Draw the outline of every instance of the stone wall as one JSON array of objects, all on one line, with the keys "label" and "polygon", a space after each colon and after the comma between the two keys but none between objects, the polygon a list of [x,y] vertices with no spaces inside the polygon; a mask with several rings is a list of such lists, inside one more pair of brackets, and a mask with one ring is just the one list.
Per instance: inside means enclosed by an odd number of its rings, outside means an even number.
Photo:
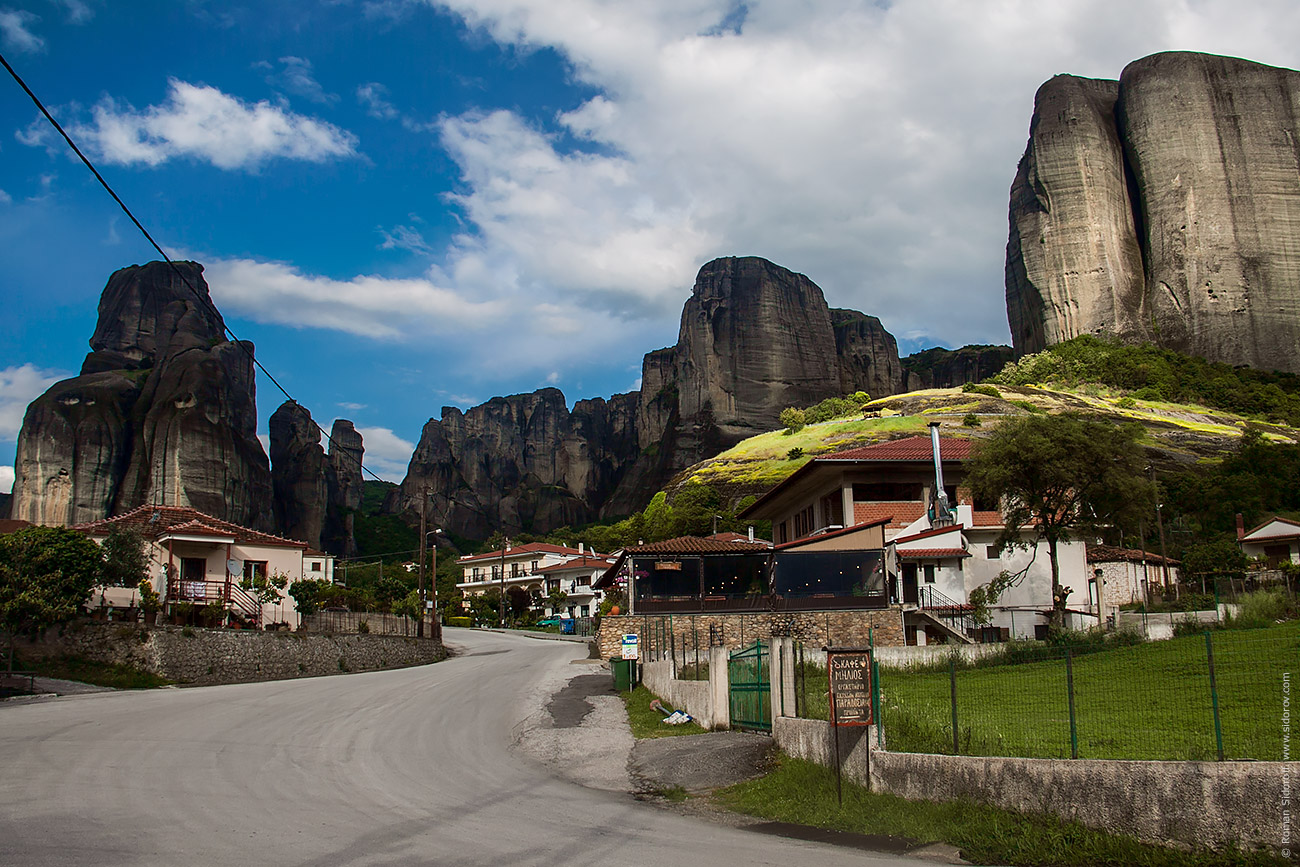
[{"label": "stone wall", "polygon": [[203,685],[285,679],[410,666],[435,662],[446,656],[440,642],[387,635],[326,635],[297,632],[267,632],[179,627],[159,627],[79,621],[37,643],[25,644],[19,650],[24,656],[71,654],[106,663],[124,663],[180,684]]},{"label": "stone wall", "polygon": [[[869,759],[870,789],[915,800],[971,799],[1019,811],[1052,814],[1113,833],[1127,834],[1152,843],[1217,847],[1233,842],[1246,846],[1281,847],[1286,762],[1208,762],[1065,760],[897,753],[871,749]],[[833,729],[827,722],[778,717],[772,732],[779,748],[790,755],[829,766],[833,765]],[[866,728],[840,734],[845,776],[861,784],[867,780],[867,750],[875,741]]]},{"label": "stone wall", "polygon": [[[812,646],[866,646],[872,637],[876,646],[904,646],[902,612],[898,609],[853,609],[809,612],[767,612],[719,614],[641,615],[606,616],[602,618],[596,638],[602,659],[620,655],[622,633],[637,633],[640,637],[641,652],[645,660],[667,658],[671,648],[680,663],[693,662],[697,641],[701,661],[707,657],[711,627],[718,627],[722,645],[732,650],[751,644],[757,639],[769,640],[775,634],[791,637]],[[662,636],[672,635],[672,642]]]}]

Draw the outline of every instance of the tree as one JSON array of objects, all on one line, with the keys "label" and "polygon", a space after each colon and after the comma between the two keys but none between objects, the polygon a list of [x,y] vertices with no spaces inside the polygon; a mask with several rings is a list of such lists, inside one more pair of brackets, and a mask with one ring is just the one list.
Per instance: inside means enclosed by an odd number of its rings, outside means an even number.
[{"label": "tree", "polygon": [[[1110,525],[1132,526],[1153,507],[1152,486],[1144,476],[1144,455],[1136,440],[1142,429],[1136,424],[1116,425],[1070,413],[1058,415],[1030,415],[1002,423],[988,441],[976,445],[967,464],[967,482],[977,497],[1001,504],[1004,527],[997,543],[1000,547],[1035,547],[1041,542],[1047,543],[1053,591],[1052,627],[1059,629],[1063,623],[1068,591],[1060,585],[1058,544],[1097,532]],[[995,598],[1024,574],[992,582],[985,593]],[[1034,531],[1026,538],[1025,529]]]},{"label": "tree", "polygon": [[797,408],[789,407],[781,411],[779,418],[779,422],[783,426],[785,435],[790,435],[802,430],[806,423],[804,410]]},{"label": "tree", "polygon": [[288,589],[288,594],[294,601],[298,613],[303,616],[313,614],[320,610],[323,596],[327,588],[333,587],[331,582],[321,579],[304,579],[293,583]]},{"label": "tree", "polygon": [[9,637],[8,669],[12,673],[15,637],[21,632],[35,632],[75,617],[101,577],[102,555],[99,546],[82,533],[64,528],[31,527],[0,537],[0,625]]},{"label": "tree", "polygon": [[258,604],[259,614],[265,606],[278,604],[284,597],[283,591],[288,582],[288,576],[277,572],[271,575],[255,574],[251,577],[246,576],[240,580],[240,587],[254,597]]},{"label": "tree", "polygon": [[391,603],[391,613],[408,618],[413,622],[418,621],[422,614],[421,598],[418,590],[412,590],[405,596]]},{"label": "tree", "polygon": [[559,615],[567,602],[568,594],[564,591],[557,588],[549,590],[545,602],[546,606],[549,607],[553,615]]},{"label": "tree", "polygon": [[135,588],[148,576],[149,558],[144,538],[137,529],[115,525],[109,531],[101,547],[103,559],[101,583],[106,586]]}]

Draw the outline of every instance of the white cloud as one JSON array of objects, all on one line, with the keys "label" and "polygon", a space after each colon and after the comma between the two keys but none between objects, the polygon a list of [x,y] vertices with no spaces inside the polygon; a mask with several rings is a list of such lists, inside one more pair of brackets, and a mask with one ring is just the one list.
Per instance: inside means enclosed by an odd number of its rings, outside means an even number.
[{"label": "white cloud", "polygon": [[388,101],[388,89],[382,84],[371,82],[358,87],[356,91],[358,103],[365,107],[369,115],[378,119],[389,120],[398,118],[399,113],[395,106]]},{"label": "white cloud", "polygon": [[214,87],[170,79],[167,102],[139,111],[106,98],[93,108],[93,123],[72,125],[71,134],[98,154],[106,163],[155,166],[172,159],[185,157],[208,162],[221,169],[254,169],[275,158],[320,162],[356,155],[357,137],[331,124],[301,115],[263,101],[251,105]]},{"label": "white cloud", "polygon": [[1060,0],[837,2],[746,3],[743,16],[734,0],[685,0],[679,3],[609,3],[602,0],[430,0],[499,42],[527,50],[551,46],[569,61],[573,77],[599,93],[539,130],[512,111],[487,109],[443,120],[441,141],[461,168],[463,187],[455,198],[473,226],[448,253],[448,275],[490,268],[533,296],[559,300],[574,292],[617,315],[672,320],[698,266],[715,255],[761,255],[808,275],[826,290],[829,302],[879,315],[895,333],[922,333],[952,343],[1007,339],[1002,284],[1008,190],[1026,139],[1035,89],[1055,72],[1115,78],[1130,60],[1164,49],[1205,50],[1294,66],[1300,8],[1290,0],[1261,0],[1246,6],[1229,0]]},{"label": "white cloud", "polygon": [[394,279],[365,275],[343,280],[307,275],[286,264],[245,259],[214,259],[205,264],[205,274],[215,301],[221,309],[264,323],[276,323],[298,328],[326,328],[372,338],[396,338],[418,333],[476,330],[487,326],[502,309],[498,302],[468,300],[430,278]]},{"label": "white cloud", "polygon": [[54,0],[55,4],[63,7],[65,11],[65,16],[68,23],[79,25],[88,23],[94,16],[94,11],[84,0]]},{"label": "white cloud", "polygon": [[18,11],[7,9],[0,9],[0,39],[6,48],[21,53],[35,53],[44,50],[45,42],[29,28],[41,19],[34,14],[23,10]]},{"label": "white cloud", "polygon": [[[339,98],[336,94],[326,92],[321,84],[315,79],[313,65],[309,59],[293,56],[279,57],[280,70],[268,76],[267,81],[273,86],[320,104],[332,104],[337,102]],[[275,69],[271,64],[263,62],[260,67]]]},{"label": "white cloud", "polygon": [[29,363],[18,366],[0,369],[0,441],[13,441],[17,439],[28,404],[57,381],[68,375],[60,371],[40,369]]},{"label": "white cloud", "polygon": [[418,229],[412,226],[398,225],[389,230],[379,229],[385,240],[380,244],[381,249],[403,249],[421,255],[431,255],[433,250]]},{"label": "white cloud", "polygon": [[7,192],[0,188],[0,205],[7,205],[12,203],[12,197]]},{"label": "white cloud", "polygon": [[355,412],[367,408],[366,404],[351,402],[340,402],[336,405],[341,408]]},{"label": "white cloud", "polygon": [[385,480],[399,482],[404,479],[410,461],[415,449],[415,443],[407,441],[394,434],[391,429],[379,427],[356,428],[363,438],[364,453],[363,462],[365,466]]},{"label": "white cloud", "polygon": [[11,493],[15,479],[15,468],[7,465],[0,465],[0,493]]}]

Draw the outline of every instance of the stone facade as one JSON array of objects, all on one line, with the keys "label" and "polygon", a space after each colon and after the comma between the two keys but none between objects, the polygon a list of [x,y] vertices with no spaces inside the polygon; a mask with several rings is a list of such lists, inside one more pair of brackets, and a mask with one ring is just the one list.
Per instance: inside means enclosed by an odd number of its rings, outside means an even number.
[{"label": "stone facade", "polygon": [[72,623],[59,634],[20,648],[24,655],[75,655],[105,663],[123,663],[183,685],[207,685],[285,679],[410,666],[436,662],[446,657],[440,642],[388,635],[326,635],[297,632],[260,632],[248,630],[219,630],[185,627],[159,627],[93,622]]},{"label": "stone facade", "polygon": [[813,646],[866,646],[872,639],[877,646],[901,646],[905,644],[901,609],[868,610],[854,609],[804,612],[756,612],[752,613],[606,616],[602,618],[596,638],[602,659],[621,654],[621,636],[626,633],[638,633],[642,655],[655,654],[656,659],[673,649],[681,662],[693,661],[697,640],[702,660],[707,655],[711,632],[729,649],[738,649],[758,639],[769,640],[774,634],[790,637]]}]

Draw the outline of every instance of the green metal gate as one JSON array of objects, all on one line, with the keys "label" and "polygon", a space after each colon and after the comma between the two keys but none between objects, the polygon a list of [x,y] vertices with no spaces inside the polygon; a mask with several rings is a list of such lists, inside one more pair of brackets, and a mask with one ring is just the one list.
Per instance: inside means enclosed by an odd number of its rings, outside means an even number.
[{"label": "green metal gate", "polygon": [[730,691],[729,701],[731,725],[733,729],[770,732],[772,727],[771,698],[771,688],[768,665],[769,650],[760,639],[751,646],[729,654],[728,668]]}]

